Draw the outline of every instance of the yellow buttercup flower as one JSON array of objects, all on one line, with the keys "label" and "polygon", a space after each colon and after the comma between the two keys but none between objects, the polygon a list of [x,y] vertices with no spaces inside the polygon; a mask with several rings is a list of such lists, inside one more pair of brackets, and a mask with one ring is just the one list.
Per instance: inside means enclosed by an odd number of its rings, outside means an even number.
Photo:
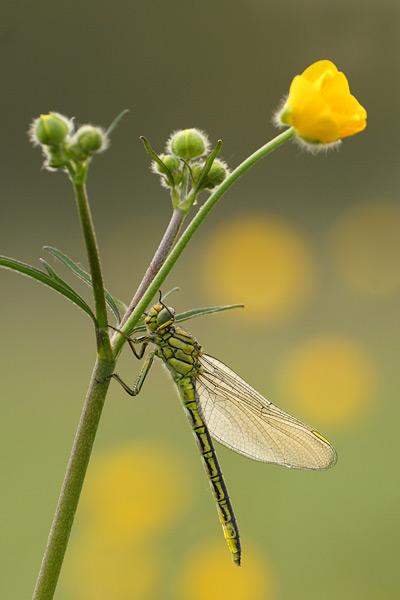
[{"label": "yellow buttercup flower", "polygon": [[279,121],[283,124],[293,126],[297,134],[306,141],[325,144],[335,142],[345,137],[358,133],[366,127],[367,112],[350,92],[348,81],[343,73],[339,72],[337,68],[331,61],[321,60],[308,67],[302,74],[295,77],[292,82],[288,98],[278,117]]}]

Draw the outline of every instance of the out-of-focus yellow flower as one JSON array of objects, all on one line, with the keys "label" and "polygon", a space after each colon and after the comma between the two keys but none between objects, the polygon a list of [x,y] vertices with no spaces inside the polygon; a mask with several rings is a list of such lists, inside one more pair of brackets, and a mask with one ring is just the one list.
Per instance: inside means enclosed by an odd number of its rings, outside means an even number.
[{"label": "out-of-focus yellow flower", "polygon": [[289,355],[282,366],[280,376],[280,386],[284,397],[290,398],[300,407],[305,419],[310,415],[310,420],[317,420],[321,425],[325,422],[337,426],[357,423],[362,415],[367,413],[377,389],[378,373],[374,362],[367,350],[352,339],[337,335],[319,335],[303,342]]},{"label": "out-of-focus yellow flower", "polygon": [[231,561],[226,555],[226,550],[220,541],[204,541],[187,552],[184,564],[180,571],[180,577],[177,581],[176,593],[172,597],[178,600],[219,600],[224,597],[233,600],[274,600],[277,596],[276,576],[266,556],[257,548],[246,542],[246,559],[240,568],[233,570]]},{"label": "out-of-focus yellow flower", "polygon": [[[92,467],[83,498],[83,504],[90,514],[92,526],[109,544],[121,544],[139,536],[147,537],[157,535],[171,526],[175,519],[180,518],[190,504],[188,496],[191,484],[184,486],[179,475],[183,468],[177,456],[154,443],[138,442],[119,446],[99,457]],[[160,505],[160,490],[162,490],[162,502]]]},{"label": "out-of-focus yellow flower", "polygon": [[325,144],[338,141],[342,138],[358,133],[366,127],[367,112],[350,92],[348,81],[343,73],[339,72],[337,68],[331,61],[321,60],[308,67],[301,75],[297,75],[293,80],[290,89],[289,95],[283,108],[279,113],[278,120],[283,124],[293,126],[297,134],[307,141]]},{"label": "out-of-focus yellow flower", "polygon": [[246,318],[251,319],[255,322],[275,322],[297,314],[307,305],[314,293],[316,273],[313,255],[306,238],[290,222],[272,215],[257,214],[250,217],[243,215],[236,220],[227,220],[207,241],[201,255],[200,273],[204,281],[203,290],[211,290],[213,299],[223,303],[225,298],[235,298],[247,308],[235,319]]}]

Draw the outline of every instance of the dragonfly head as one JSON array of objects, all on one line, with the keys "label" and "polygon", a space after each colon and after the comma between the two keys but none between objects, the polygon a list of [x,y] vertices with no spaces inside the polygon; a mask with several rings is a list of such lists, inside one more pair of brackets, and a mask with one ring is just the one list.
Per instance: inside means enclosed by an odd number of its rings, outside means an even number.
[{"label": "dragonfly head", "polygon": [[175,310],[171,307],[167,307],[165,304],[161,303],[155,305],[149,310],[145,319],[145,323],[149,331],[153,332],[160,328],[169,324],[173,324],[175,320]]}]

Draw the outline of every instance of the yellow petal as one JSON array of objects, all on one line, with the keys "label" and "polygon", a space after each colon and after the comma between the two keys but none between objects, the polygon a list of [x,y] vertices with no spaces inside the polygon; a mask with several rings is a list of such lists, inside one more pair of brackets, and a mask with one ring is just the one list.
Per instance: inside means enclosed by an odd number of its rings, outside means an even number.
[{"label": "yellow petal", "polygon": [[317,140],[323,143],[339,140],[339,129],[332,117],[330,107],[315,87],[300,75],[293,80],[287,104],[292,108],[292,125],[300,136],[313,140]]},{"label": "yellow petal", "polygon": [[321,60],[313,64],[304,71],[301,75],[311,83],[317,84],[331,78],[338,72],[337,68],[331,61],[327,60]]},{"label": "yellow petal", "polygon": [[321,90],[321,93],[328,102],[332,98],[340,97],[345,97],[350,94],[349,85],[347,79],[343,73],[339,72],[331,78],[325,80],[325,84]]},{"label": "yellow petal", "polygon": [[311,65],[302,74],[295,77],[291,85],[289,95],[285,106],[282,112],[284,116],[283,123],[292,125],[300,137],[323,143],[330,143],[363,130],[366,126],[366,111],[350,93],[349,84],[344,74],[338,71],[336,66],[330,61],[322,60]]}]

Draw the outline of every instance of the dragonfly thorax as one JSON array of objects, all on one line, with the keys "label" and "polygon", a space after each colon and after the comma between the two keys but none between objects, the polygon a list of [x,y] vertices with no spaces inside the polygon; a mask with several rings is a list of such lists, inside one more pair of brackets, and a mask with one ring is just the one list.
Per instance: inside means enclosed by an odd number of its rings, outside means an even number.
[{"label": "dragonfly thorax", "polygon": [[156,304],[149,310],[145,318],[145,323],[147,328],[149,332],[154,332],[161,327],[171,325],[175,322],[175,313],[174,309],[163,304]]}]

